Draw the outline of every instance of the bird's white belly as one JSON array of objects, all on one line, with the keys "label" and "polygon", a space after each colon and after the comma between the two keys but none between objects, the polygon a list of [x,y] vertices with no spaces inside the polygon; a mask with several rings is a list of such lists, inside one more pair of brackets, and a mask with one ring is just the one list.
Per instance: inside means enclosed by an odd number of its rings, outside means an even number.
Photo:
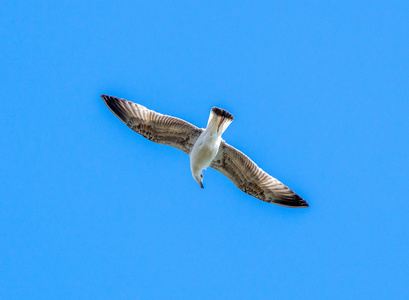
[{"label": "bird's white belly", "polygon": [[220,144],[220,139],[213,139],[204,137],[201,139],[200,137],[193,147],[190,159],[191,159],[191,166],[192,170],[199,170],[206,169],[211,163],[217,154]]}]

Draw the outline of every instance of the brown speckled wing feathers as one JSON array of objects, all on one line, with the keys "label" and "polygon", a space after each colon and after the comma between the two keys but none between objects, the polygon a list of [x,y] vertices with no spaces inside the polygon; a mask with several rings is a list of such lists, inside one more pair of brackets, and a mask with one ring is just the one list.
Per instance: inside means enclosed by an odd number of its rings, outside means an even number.
[{"label": "brown speckled wing feathers", "polygon": [[143,106],[123,99],[106,95],[102,95],[101,97],[110,110],[131,129],[148,139],[156,143],[172,146],[183,151],[189,155],[197,139],[203,131],[203,130],[181,119],[174,117],[158,113]]},{"label": "brown speckled wing feathers", "polygon": [[248,157],[243,153],[222,140],[218,153],[210,166],[226,176],[240,189],[246,193],[264,201],[287,207],[308,207],[307,202],[282,183],[261,169]]}]

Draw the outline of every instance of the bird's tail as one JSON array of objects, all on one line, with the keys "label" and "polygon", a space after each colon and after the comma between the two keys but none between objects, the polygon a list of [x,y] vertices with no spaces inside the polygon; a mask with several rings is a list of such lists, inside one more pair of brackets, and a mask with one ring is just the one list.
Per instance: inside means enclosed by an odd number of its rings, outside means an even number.
[{"label": "bird's tail", "polygon": [[233,115],[225,110],[220,108],[214,107],[211,110],[207,126],[207,129],[209,129],[216,132],[216,133],[221,135],[224,132],[234,119]]}]

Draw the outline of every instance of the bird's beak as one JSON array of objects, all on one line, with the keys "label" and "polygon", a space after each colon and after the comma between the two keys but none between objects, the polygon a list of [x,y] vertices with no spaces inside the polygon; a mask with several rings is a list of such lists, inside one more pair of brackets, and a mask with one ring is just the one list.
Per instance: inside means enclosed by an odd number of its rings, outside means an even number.
[{"label": "bird's beak", "polygon": [[202,181],[201,183],[200,181],[200,185],[203,190],[204,188]]}]

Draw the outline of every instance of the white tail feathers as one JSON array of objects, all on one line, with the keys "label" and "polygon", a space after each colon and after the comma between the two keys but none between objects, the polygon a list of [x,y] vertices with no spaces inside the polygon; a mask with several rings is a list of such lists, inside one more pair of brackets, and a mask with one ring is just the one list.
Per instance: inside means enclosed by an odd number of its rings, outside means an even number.
[{"label": "white tail feathers", "polygon": [[207,126],[206,130],[207,129],[209,129],[221,135],[224,132],[234,119],[233,115],[225,110],[215,107],[214,106],[211,110]]}]

